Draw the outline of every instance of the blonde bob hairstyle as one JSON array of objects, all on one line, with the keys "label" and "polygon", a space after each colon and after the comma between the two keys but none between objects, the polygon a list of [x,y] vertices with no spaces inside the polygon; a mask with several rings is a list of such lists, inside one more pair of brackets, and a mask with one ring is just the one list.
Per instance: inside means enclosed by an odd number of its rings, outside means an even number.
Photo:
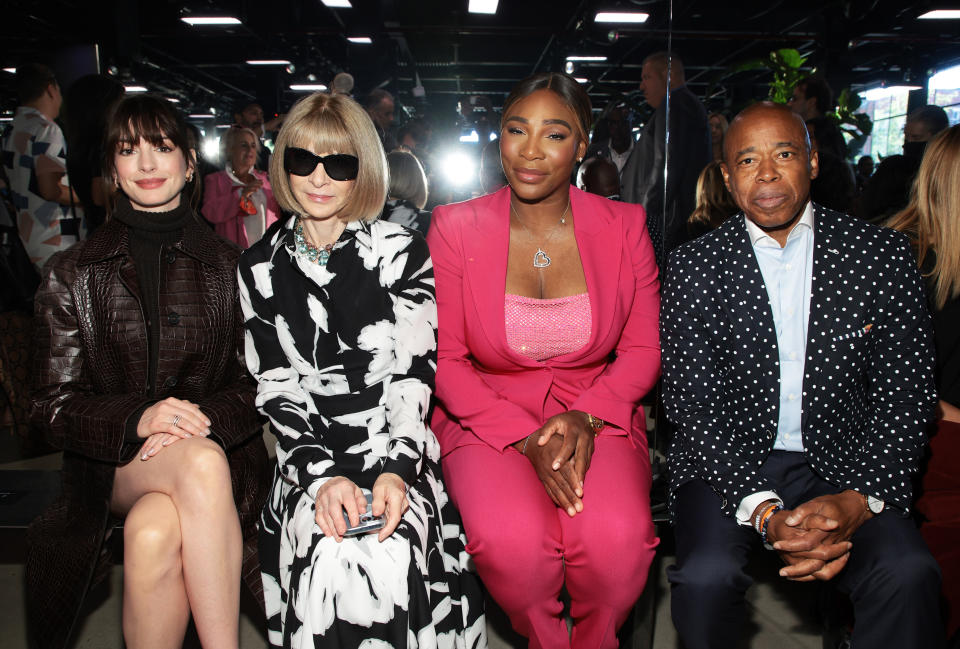
[{"label": "blonde bob hairstyle", "polygon": [[359,161],[359,171],[342,212],[346,221],[360,220],[373,221],[380,215],[386,200],[388,185],[388,166],[380,140],[372,121],[364,109],[347,95],[317,93],[306,97],[297,102],[288,114],[278,136],[270,162],[270,179],[274,195],[281,208],[299,214],[304,212],[292,192],[288,173],[284,170],[283,159],[287,147],[296,147],[310,150],[319,155],[338,153],[355,155]]}]

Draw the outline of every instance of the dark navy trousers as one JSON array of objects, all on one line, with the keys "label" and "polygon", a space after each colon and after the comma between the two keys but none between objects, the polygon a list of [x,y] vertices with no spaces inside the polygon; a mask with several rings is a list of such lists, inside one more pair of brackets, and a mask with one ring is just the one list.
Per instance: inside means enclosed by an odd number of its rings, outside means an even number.
[{"label": "dark navy trousers", "polygon": [[[853,649],[939,649],[945,642],[939,607],[940,571],[911,519],[889,509],[869,520],[850,538],[853,545],[847,567],[832,581],[850,597],[854,610]],[[738,646],[746,620],[745,594],[752,581],[745,571],[750,552],[763,551],[758,534],[751,527],[739,526],[735,518],[722,515],[720,497],[701,479],[681,485],[675,493],[677,564],[668,568],[673,621],[686,649],[728,649]],[[815,475],[800,452],[773,451],[760,471],[770,481],[789,509],[813,498],[842,491]]]}]

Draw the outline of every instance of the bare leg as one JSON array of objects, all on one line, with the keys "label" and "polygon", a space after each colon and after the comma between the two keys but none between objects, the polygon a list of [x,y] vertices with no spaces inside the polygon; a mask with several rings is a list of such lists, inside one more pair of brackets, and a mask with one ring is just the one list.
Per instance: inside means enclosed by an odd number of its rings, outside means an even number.
[{"label": "bare leg", "polygon": [[172,500],[164,494],[153,492],[140,497],[127,515],[124,525],[124,560],[123,629],[126,645],[132,649],[176,649],[182,645],[190,614],[182,570],[180,521]]},{"label": "bare leg", "polygon": [[112,502],[113,510],[118,513],[128,512],[141,497],[154,491],[168,496],[176,510],[180,524],[180,553],[185,591],[201,643],[205,649],[238,649],[239,599],[241,577],[242,537],[236,506],[233,499],[229,467],[225,454],[217,444],[205,438],[190,438],[172,444],[147,461],[136,459],[116,471]]}]

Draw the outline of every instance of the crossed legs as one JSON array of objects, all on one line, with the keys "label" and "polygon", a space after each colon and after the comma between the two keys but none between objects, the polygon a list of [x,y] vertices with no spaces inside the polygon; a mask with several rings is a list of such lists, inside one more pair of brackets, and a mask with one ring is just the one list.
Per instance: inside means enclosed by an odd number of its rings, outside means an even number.
[{"label": "crossed legs", "polygon": [[232,491],[228,461],[222,449],[213,441],[203,438],[190,438],[171,444],[146,462],[137,458],[116,470],[111,505],[114,514],[126,516],[124,524],[124,564],[123,631],[127,646],[133,649],[160,649],[180,647],[191,612],[204,649],[238,649],[239,592],[241,579],[242,535]]}]

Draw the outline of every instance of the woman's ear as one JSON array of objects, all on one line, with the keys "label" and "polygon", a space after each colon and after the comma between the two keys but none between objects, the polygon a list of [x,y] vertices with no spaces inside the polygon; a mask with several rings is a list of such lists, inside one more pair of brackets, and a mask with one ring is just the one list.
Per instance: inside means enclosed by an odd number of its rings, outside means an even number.
[{"label": "woman's ear", "polygon": [[188,182],[191,180],[196,172],[197,164],[197,154],[196,149],[192,148],[189,151],[189,157],[187,173],[186,177]]}]

